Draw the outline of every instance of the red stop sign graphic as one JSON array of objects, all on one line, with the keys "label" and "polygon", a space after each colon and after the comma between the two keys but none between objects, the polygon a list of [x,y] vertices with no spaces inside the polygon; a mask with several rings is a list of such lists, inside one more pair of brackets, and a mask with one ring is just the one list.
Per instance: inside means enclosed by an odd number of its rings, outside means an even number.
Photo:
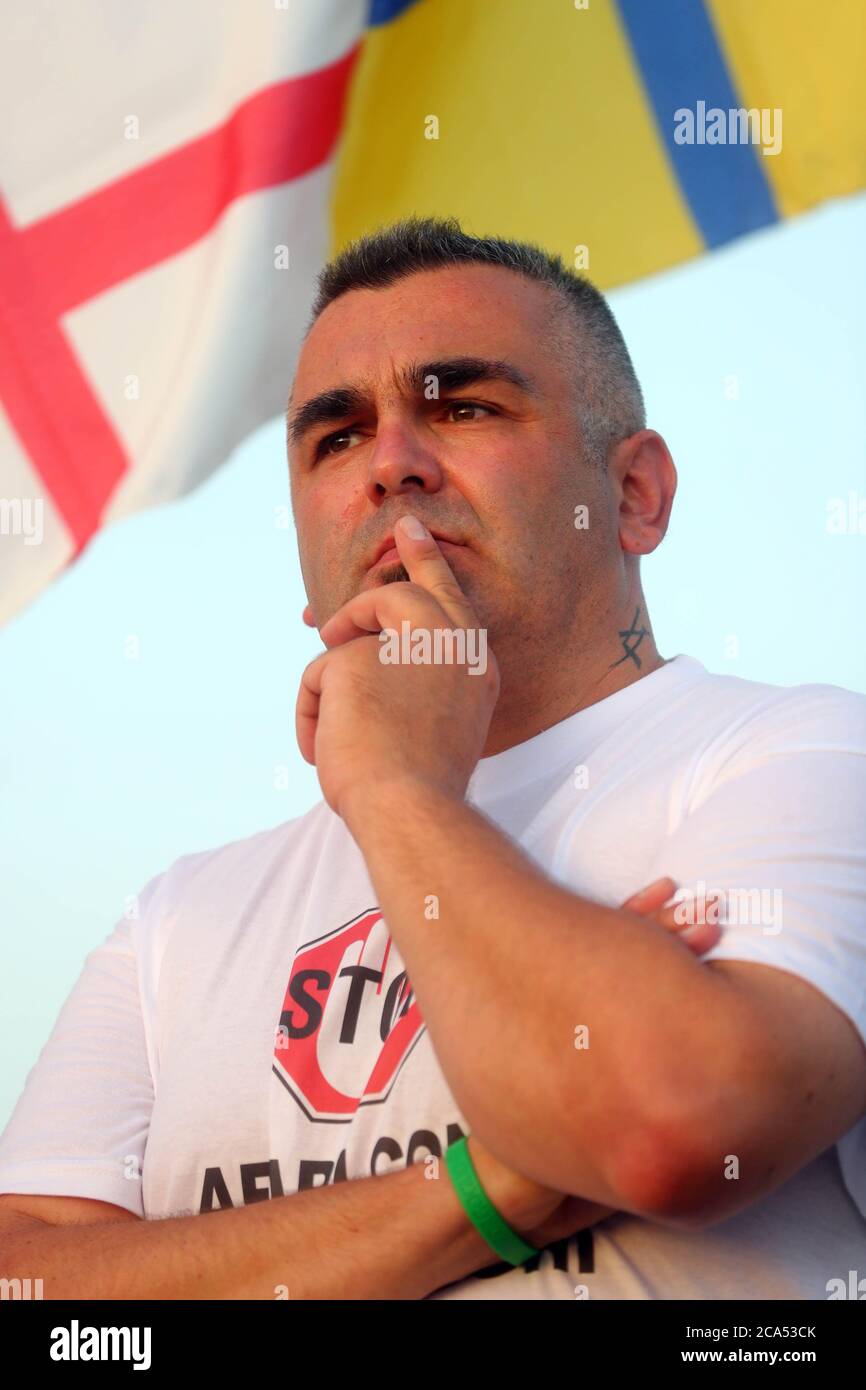
[{"label": "red stop sign graphic", "polygon": [[297,949],[282,1007],[274,1054],[274,1072],[311,1120],[349,1122],[359,1106],[381,1103],[387,1098],[400,1070],[425,1028],[407,974],[379,909],[368,909],[347,923]]}]

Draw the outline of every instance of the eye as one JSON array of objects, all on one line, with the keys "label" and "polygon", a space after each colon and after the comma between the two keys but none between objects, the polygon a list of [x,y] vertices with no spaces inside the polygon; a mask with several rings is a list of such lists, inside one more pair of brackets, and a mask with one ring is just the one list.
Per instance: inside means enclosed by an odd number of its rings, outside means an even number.
[{"label": "eye", "polygon": [[314,455],[316,459],[328,454],[344,452],[347,446],[345,442],[351,439],[352,435],[357,435],[360,431],[350,428],[345,428],[324,437],[317,443]]},{"label": "eye", "polygon": [[[476,402],[465,400],[457,400],[448,404],[446,408],[446,413],[453,415],[457,412],[462,412],[466,411],[473,412],[482,411],[489,415],[496,413],[489,407]],[[463,415],[463,420],[470,423],[479,417],[475,415],[469,416]]]}]

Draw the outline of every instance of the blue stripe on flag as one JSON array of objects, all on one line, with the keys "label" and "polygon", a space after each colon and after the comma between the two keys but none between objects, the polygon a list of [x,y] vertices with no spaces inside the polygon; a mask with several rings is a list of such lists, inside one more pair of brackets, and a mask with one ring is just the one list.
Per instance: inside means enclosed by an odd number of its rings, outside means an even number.
[{"label": "blue stripe on flag", "polygon": [[368,21],[368,26],[373,27],[388,23],[399,16],[418,0],[370,0],[370,7]]},{"label": "blue stripe on flag", "polygon": [[709,15],[702,0],[617,0],[619,9],[654,111],[659,129],[682,190],[707,245],[713,247],[779,219],[773,195],[762,166],[764,158],[759,144],[676,144],[674,112],[683,107],[697,113],[697,101],[705,102],[705,111],[719,107],[726,113],[741,106]]}]

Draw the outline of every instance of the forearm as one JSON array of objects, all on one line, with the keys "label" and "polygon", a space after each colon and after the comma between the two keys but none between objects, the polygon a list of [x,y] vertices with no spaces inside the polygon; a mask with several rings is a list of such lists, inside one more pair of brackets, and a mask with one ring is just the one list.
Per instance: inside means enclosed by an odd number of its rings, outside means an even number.
[{"label": "forearm", "polygon": [[101,1222],[83,1226],[53,1226],[28,1218],[0,1235],[0,1278],[41,1277],[46,1299],[165,1300],[293,1299],[310,1300],[418,1299],[497,1260],[467,1219],[442,1164],[437,1178],[430,1179],[422,1162],[395,1173],[348,1181],[234,1209],[159,1220]]},{"label": "forearm", "polygon": [[535,1180],[616,1208],[646,1211],[624,1192],[617,1174],[646,1164],[646,1193],[665,1181],[671,1146],[680,1143],[680,1117],[707,1110],[720,1099],[708,1084],[714,1056],[730,1053],[738,1016],[730,990],[669,933],[633,914],[592,903],[554,883],[484,817],[446,794],[414,784],[369,788],[346,808],[346,820],[364,855],[385,920],[401,954],[445,1076],[472,1129],[500,1159]]}]

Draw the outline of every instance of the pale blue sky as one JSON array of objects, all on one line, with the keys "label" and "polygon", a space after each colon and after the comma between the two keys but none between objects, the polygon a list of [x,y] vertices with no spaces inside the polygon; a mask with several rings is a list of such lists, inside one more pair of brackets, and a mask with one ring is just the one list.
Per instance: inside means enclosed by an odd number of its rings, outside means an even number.
[{"label": "pale blue sky", "polygon": [[[315,772],[302,761],[295,745],[293,711],[300,672],[321,645],[300,620],[304,600],[292,529],[277,524],[289,500],[281,421],[260,429],[205,486],[187,499],[119,523],[97,539],[82,559],[0,635],[3,967],[0,979],[0,1121],[3,1125],[90,947],[106,938],[127,899],[181,854],[224,843],[300,814],[320,797]],[[866,282],[861,265],[866,236],[866,196],[840,202],[610,296],[645,389],[651,424],[667,437],[679,470],[680,487],[666,543],[642,568],[658,646],[665,657],[686,651],[714,670],[782,684],[821,680],[866,692],[863,604],[866,591],[866,534],[827,534],[828,500],[854,493],[866,503]],[[129,636],[139,639],[139,659],[127,657]],[[739,659],[728,658],[727,638],[739,640]]]}]

